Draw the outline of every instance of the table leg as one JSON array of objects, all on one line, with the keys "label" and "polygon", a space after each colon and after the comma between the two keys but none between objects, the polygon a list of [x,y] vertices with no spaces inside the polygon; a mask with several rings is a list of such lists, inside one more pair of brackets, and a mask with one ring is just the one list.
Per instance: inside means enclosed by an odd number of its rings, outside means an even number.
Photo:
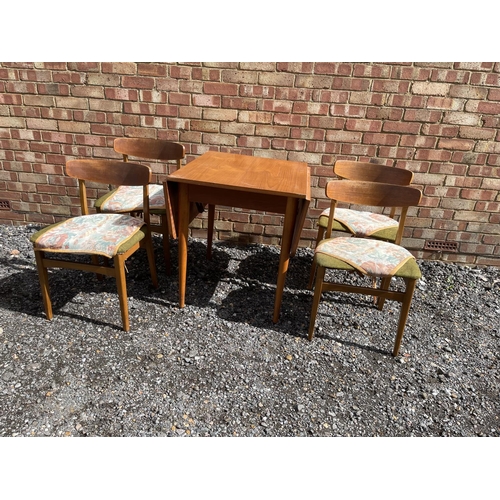
[{"label": "table leg", "polygon": [[280,257],[274,309],[273,322],[276,323],[279,318],[280,309],[284,287],[286,275],[288,268],[295,224],[297,213],[297,199],[290,196],[287,200],[283,229],[281,245]]},{"label": "table leg", "polygon": [[178,239],[178,256],[179,278],[179,304],[180,308],[183,308],[185,304],[186,279],[187,273],[187,254],[188,232],[190,213],[190,207],[188,193],[188,185],[179,182],[179,216]]}]

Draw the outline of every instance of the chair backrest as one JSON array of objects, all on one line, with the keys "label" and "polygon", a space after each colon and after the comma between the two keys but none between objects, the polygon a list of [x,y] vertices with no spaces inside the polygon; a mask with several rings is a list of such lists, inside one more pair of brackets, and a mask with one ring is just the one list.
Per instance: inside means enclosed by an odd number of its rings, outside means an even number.
[{"label": "chair backrest", "polygon": [[402,185],[410,185],[413,179],[413,172],[400,168],[366,162],[355,161],[339,160],[334,164],[334,172],[339,178],[344,179],[358,181],[378,182],[382,183]]},{"label": "chair backrest", "polygon": [[124,161],[128,161],[128,157],[132,156],[145,159],[167,161],[176,161],[179,169],[181,165],[181,161],[185,156],[185,149],[183,145],[179,143],[159,139],[139,138],[116,138],[114,141],[114,150],[123,155]]},{"label": "chair backrest", "polygon": [[146,165],[136,163],[112,160],[82,159],[75,159],[66,161],[66,172],[68,176],[78,179],[79,185],[82,214],[86,215],[89,213],[88,206],[86,186],[86,181],[111,185],[136,186],[143,186],[144,207],[145,221],[149,216],[149,185],[152,176],[151,169]]},{"label": "chair backrest", "polygon": [[326,196],[331,199],[331,204],[328,224],[325,237],[330,239],[332,230],[335,209],[337,202],[341,202],[358,205],[377,207],[382,207],[401,208],[401,213],[399,219],[399,226],[395,242],[396,244],[400,244],[404,228],[408,208],[412,206],[417,206],[420,202],[422,195],[421,191],[414,187],[363,181],[339,180],[335,180],[328,182],[325,190]]}]

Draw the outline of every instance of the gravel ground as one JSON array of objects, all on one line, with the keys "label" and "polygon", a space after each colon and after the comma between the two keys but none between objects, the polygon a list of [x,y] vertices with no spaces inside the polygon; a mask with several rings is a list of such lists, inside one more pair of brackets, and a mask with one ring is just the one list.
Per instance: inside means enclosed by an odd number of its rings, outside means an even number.
[{"label": "gravel ground", "polygon": [[261,245],[238,246],[216,241],[212,262],[205,259],[205,241],[190,240],[186,308],[177,308],[177,245],[172,244],[173,273],[169,278],[165,273],[160,239],[155,239],[160,288],[155,291],[150,285],[145,253],[140,251],[128,264],[128,285],[131,332],[122,332],[114,280],[97,281],[93,275],[60,269],[50,273],[54,320],[45,320],[34,259],[29,237],[38,227],[0,226],[0,436],[288,436],[393,436],[500,436],[499,406],[500,269],[466,267],[430,261],[420,262],[423,274],[415,294],[399,357],[391,356],[400,304],[388,301],[383,312],[378,311],[367,296],[325,294],[317,318],[317,335],[311,343],[306,338],[313,293],[306,289],[312,255],[311,249],[300,249],[291,262],[283,298],[281,320],[273,325],[272,313],[279,249]]}]

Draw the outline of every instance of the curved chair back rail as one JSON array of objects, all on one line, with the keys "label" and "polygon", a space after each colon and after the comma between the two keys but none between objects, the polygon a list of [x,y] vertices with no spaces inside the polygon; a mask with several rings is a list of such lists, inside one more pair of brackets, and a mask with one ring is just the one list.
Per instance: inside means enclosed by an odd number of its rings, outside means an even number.
[{"label": "curved chair back rail", "polygon": [[334,180],[328,182],[325,189],[325,193],[327,197],[338,202],[352,203],[358,205],[365,205],[381,207],[406,207],[418,205],[422,195],[420,190],[414,187],[363,181],[341,180]]},{"label": "curved chair back rail", "polygon": [[147,166],[142,164],[127,162],[127,168],[121,168],[125,162],[116,160],[73,159],[66,162],[66,171],[67,175],[78,179],[106,184],[134,186],[143,186],[147,185],[151,182],[152,174],[151,169]]},{"label": "curved chair back rail", "polygon": [[413,179],[413,172],[400,168],[377,164],[369,162],[360,162],[356,161],[338,160],[334,166],[334,172],[338,177],[342,179],[363,181],[384,183],[402,185],[410,185]]},{"label": "curved chair back rail", "polygon": [[146,159],[166,161],[178,160],[180,165],[180,160],[185,158],[185,147],[179,143],[163,140],[143,138],[116,138],[114,141],[114,150],[124,155],[124,160],[128,162],[128,156],[133,156]]}]

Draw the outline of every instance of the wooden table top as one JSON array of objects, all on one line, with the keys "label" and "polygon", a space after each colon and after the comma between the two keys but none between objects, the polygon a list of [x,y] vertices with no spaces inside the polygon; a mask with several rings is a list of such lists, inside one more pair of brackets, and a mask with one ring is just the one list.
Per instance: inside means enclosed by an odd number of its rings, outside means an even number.
[{"label": "wooden table top", "polygon": [[232,188],[239,191],[266,193],[310,199],[310,170],[307,163],[258,157],[228,153],[209,151],[199,157],[168,176],[169,181],[180,181],[184,183],[223,188]]}]

